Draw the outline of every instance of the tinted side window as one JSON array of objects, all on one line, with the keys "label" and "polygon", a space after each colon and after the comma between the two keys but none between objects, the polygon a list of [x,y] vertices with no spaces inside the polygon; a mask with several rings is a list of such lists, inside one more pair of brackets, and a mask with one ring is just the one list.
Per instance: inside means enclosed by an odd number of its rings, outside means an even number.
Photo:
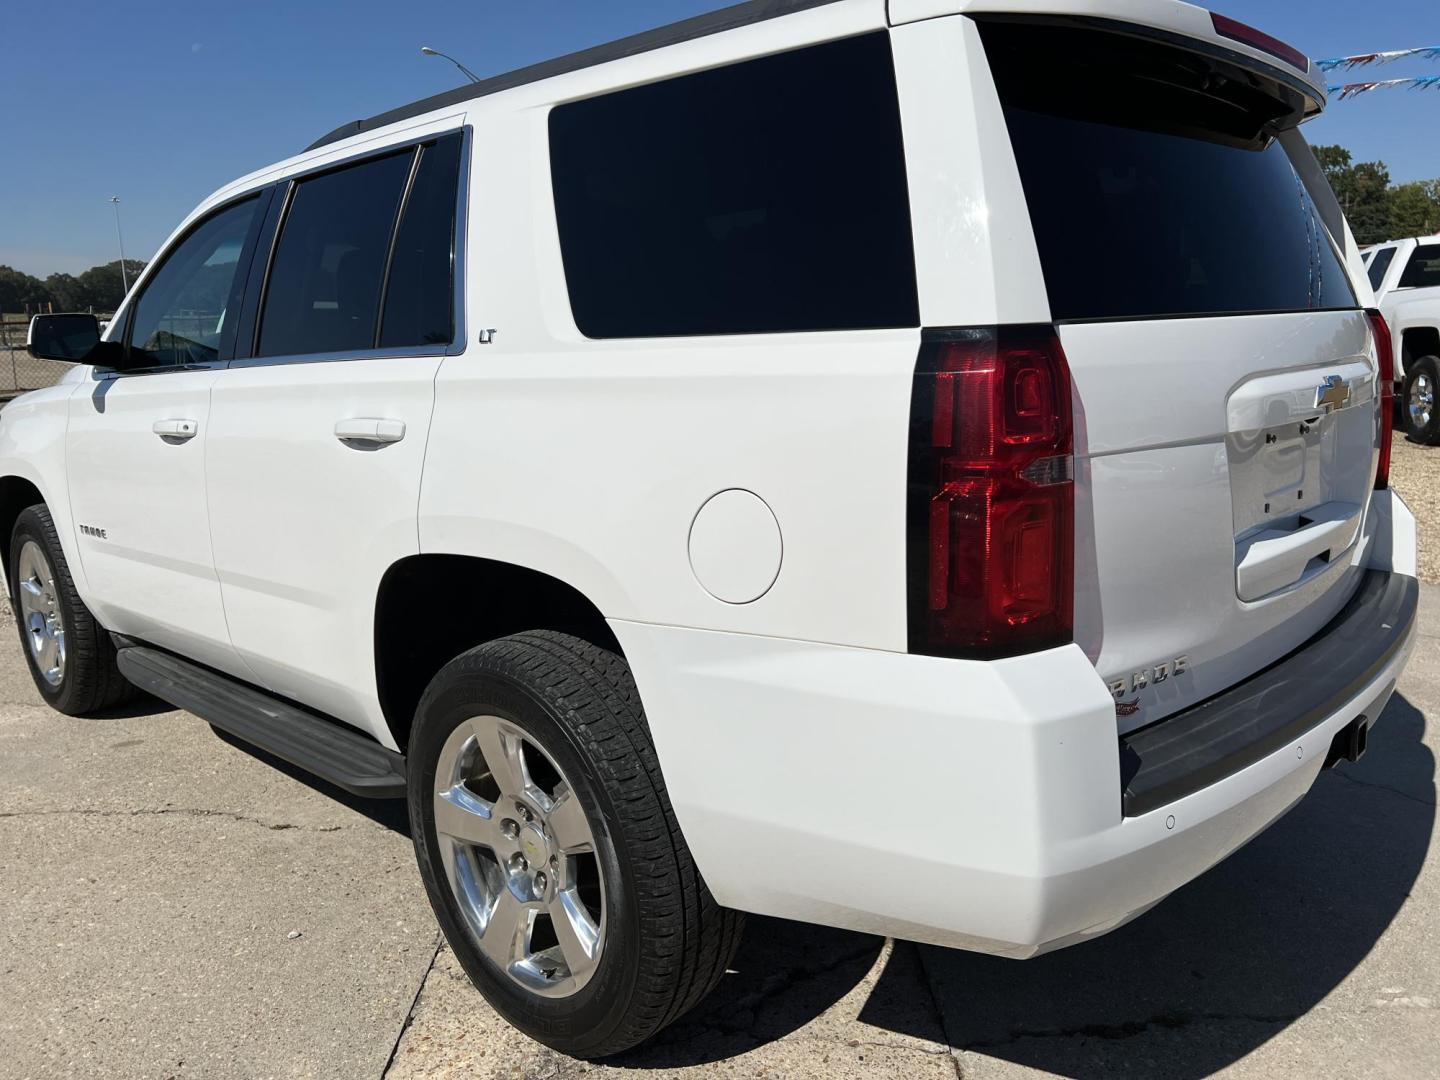
[{"label": "tinted side window", "polygon": [[918,315],[907,188],[893,62],[887,35],[872,34],[746,62],[556,107],[550,117],[552,176],[563,259],[574,317],[580,330],[591,338],[724,334],[914,326]]},{"label": "tinted side window", "polygon": [[1397,249],[1393,248],[1381,249],[1375,252],[1368,265],[1367,272],[1372,289],[1379,289]]},{"label": "tinted side window", "polygon": [[1414,287],[1418,288],[1440,286],[1440,245],[1419,245],[1412,255],[1398,283],[1398,287]]},{"label": "tinted side window", "polygon": [[396,215],[415,155],[412,149],[401,153],[369,161],[299,182],[283,224],[266,289],[257,356],[300,355],[368,349],[374,346],[382,284]]},{"label": "tinted side window", "polygon": [[391,259],[379,344],[384,347],[449,343],[453,341],[454,269],[454,238],[461,140],[457,134],[422,148],[415,178],[405,201]]},{"label": "tinted side window", "polygon": [[130,351],[143,353],[149,366],[172,366],[210,362],[218,360],[222,334],[237,315],[243,276],[237,273],[249,230],[255,218],[259,200],[251,197],[207,219],[166,255],[162,264],[152,275],[138,301],[130,333]]}]

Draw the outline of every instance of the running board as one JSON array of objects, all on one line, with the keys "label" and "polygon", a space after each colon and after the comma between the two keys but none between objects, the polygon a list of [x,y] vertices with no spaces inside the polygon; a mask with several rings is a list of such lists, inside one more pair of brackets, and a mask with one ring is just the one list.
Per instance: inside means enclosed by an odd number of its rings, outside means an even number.
[{"label": "running board", "polygon": [[358,731],[287,702],[268,693],[161,650],[139,645],[128,645],[117,650],[117,663],[123,675],[132,683],[159,698],[189,712],[240,739],[254,745],[353,794],[373,798],[402,798],[406,796],[405,759]]}]

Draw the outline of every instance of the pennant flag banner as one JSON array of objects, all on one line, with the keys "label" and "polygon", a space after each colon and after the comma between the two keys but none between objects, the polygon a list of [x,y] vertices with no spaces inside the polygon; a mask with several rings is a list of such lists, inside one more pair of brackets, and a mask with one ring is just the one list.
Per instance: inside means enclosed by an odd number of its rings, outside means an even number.
[{"label": "pennant flag banner", "polygon": [[1420,57],[1427,60],[1440,60],[1440,46],[1431,46],[1354,55],[1318,60],[1317,65],[1324,71],[1339,69],[1351,70],[1360,67],[1385,64],[1407,57]]},{"label": "pennant flag banner", "polygon": [[1427,76],[1429,77],[1403,78],[1328,86],[1327,90],[1331,95],[1338,94],[1338,100],[1345,100],[1376,89],[1391,88],[1405,86],[1413,90],[1440,89],[1440,76]]}]

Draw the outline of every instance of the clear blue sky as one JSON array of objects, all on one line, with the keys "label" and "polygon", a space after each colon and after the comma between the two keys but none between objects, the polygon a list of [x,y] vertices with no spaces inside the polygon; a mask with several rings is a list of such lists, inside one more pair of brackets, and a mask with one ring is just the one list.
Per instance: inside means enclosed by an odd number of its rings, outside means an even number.
[{"label": "clear blue sky", "polygon": [[[445,61],[419,55],[422,43],[452,53],[483,77],[722,6],[725,0],[405,0],[350,0],[342,4],[262,0],[137,0],[127,5],[82,1],[42,7],[5,20],[7,47],[0,56],[0,98],[5,116],[0,178],[0,262],[42,277],[56,270],[74,272],[117,256],[109,195],[121,195],[127,256],[147,259],[194,203],[228,180],[297,151],[337,124],[455,86],[459,74]],[[1225,0],[1217,9],[1267,30],[1316,57],[1440,44],[1440,0]],[[1440,177],[1440,92],[1399,89],[1332,103],[1326,115],[1306,128],[1311,142],[1341,142],[1363,160],[1382,159],[1397,181]],[[1440,74],[1440,63],[1400,63],[1369,77]]]}]

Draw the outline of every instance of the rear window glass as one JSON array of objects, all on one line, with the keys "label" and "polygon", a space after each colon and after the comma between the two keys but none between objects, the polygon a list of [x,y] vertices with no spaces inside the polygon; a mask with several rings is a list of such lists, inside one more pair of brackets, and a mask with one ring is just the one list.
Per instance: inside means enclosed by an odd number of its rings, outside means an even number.
[{"label": "rear window glass", "polygon": [[552,177],[561,248],[574,318],[581,332],[592,338],[679,336],[914,326],[918,315],[906,178],[893,64],[887,35],[872,34],[776,55],[559,106],[550,115]]},{"label": "rear window glass", "polygon": [[373,349],[379,303],[392,231],[413,160],[413,150],[340,169],[299,183],[282,227],[268,281],[257,356],[301,355]]},{"label": "rear window glass", "polygon": [[1396,252],[1396,248],[1384,248],[1375,252],[1368,265],[1367,272],[1372,289],[1379,289]]},{"label": "rear window glass", "polygon": [[1440,245],[1421,245],[1416,248],[1400,279],[1398,286],[1415,288],[1440,286]]},{"label": "rear window glass", "polygon": [[379,340],[380,348],[451,343],[454,337],[454,240],[461,141],[457,134],[421,148],[421,154],[393,244]]},{"label": "rear window glass", "polygon": [[997,84],[1033,225],[1053,316],[1056,320],[1090,320],[1352,308],[1357,301],[1314,202],[1282,146],[1269,138],[1269,124],[1284,122],[1295,103],[1262,92],[1257,79],[1217,79],[1199,58],[1173,47],[1100,31],[1018,22],[983,22],[982,35]]}]

